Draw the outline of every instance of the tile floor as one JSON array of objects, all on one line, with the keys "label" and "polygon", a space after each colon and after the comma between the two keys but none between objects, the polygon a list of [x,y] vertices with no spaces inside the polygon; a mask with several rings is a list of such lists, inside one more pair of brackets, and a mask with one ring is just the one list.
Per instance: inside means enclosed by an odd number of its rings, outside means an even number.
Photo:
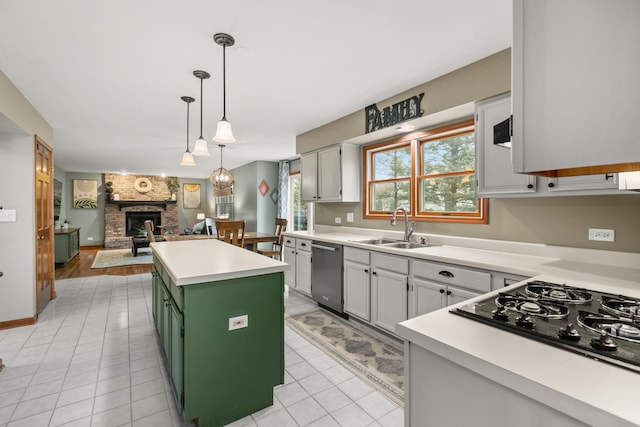
[{"label": "tile floor", "polygon": [[[136,426],[171,427],[184,425],[177,411],[153,327],[151,312],[151,274],[130,276],[100,276],[55,281],[58,298],[48,305],[36,325],[0,331],[0,356],[7,366],[0,375],[0,427],[91,426]],[[232,426],[284,427],[289,426],[403,426],[404,410],[346,369],[289,328],[285,326],[285,384],[274,388],[274,405],[236,422]],[[314,303],[292,291],[286,294],[286,314],[291,315],[309,310]]]}]

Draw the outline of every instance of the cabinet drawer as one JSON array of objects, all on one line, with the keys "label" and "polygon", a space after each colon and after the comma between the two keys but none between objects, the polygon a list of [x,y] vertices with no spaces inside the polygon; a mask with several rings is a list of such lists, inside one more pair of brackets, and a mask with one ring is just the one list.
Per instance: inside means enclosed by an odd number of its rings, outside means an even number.
[{"label": "cabinet drawer", "polygon": [[460,267],[442,264],[420,261],[413,261],[413,276],[434,280],[444,283],[457,285],[469,289],[475,290],[481,292],[487,292],[491,290],[491,276],[489,273],[476,271]]},{"label": "cabinet drawer", "polygon": [[374,252],[372,256],[372,261],[375,268],[379,268],[390,271],[395,272],[402,274],[409,274],[409,261],[408,259],[380,253]]},{"label": "cabinet drawer", "polygon": [[296,249],[298,250],[311,252],[311,240],[301,239],[296,239]]},{"label": "cabinet drawer", "polygon": [[283,238],[283,245],[286,247],[291,247],[295,248],[296,246],[296,239],[291,237],[285,236]]},{"label": "cabinet drawer", "polygon": [[183,311],[183,288],[179,286],[176,286],[174,282],[170,280],[167,284],[172,297],[176,303],[177,307],[182,314]]},{"label": "cabinet drawer", "polygon": [[367,265],[371,264],[370,263],[370,252],[367,250],[353,248],[346,246],[344,248],[344,260],[347,260]]}]

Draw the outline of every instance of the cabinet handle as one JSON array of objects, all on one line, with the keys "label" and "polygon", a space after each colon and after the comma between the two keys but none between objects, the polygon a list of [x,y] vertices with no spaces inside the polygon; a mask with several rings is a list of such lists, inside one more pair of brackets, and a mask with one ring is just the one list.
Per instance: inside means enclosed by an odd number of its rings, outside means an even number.
[{"label": "cabinet handle", "polygon": [[527,187],[528,189],[532,189],[533,188],[533,184],[528,184]]},{"label": "cabinet handle", "polygon": [[441,270],[438,274],[444,277],[451,278],[455,277],[454,276],[454,274],[448,271],[444,270],[442,272]]},{"label": "cabinet handle", "polygon": [[451,295],[453,293],[449,290],[447,290],[446,294],[449,295]]},{"label": "cabinet handle", "polygon": [[552,188],[556,185],[552,182],[550,182],[549,184],[548,182],[548,187],[551,188]]},{"label": "cabinet handle", "polygon": [[613,178],[615,176],[612,174],[607,174],[609,173],[605,174],[605,180],[608,180]]},{"label": "cabinet handle", "polygon": [[378,274],[374,271],[372,271],[373,276],[374,275],[376,275]]},{"label": "cabinet handle", "polygon": [[370,271],[367,269],[365,269],[364,272],[367,273]]},{"label": "cabinet handle", "polygon": [[442,295],[443,293],[444,295],[445,291],[444,289],[440,289],[439,291]]},{"label": "cabinet handle", "polygon": [[306,247],[307,246],[306,243],[301,243],[302,248],[303,247]]}]

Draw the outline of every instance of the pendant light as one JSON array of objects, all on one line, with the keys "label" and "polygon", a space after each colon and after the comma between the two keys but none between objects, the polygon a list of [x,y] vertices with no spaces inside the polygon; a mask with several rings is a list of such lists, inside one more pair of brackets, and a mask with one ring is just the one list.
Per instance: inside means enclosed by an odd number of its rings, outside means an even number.
[{"label": "pendant light", "polygon": [[218,146],[220,147],[221,155],[220,167],[211,173],[210,180],[213,185],[214,189],[219,191],[226,190],[230,189],[234,183],[233,177],[230,172],[226,170],[223,166],[222,155],[222,151],[225,145],[221,144]]},{"label": "pendant light", "polygon": [[192,154],[189,150],[189,108],[190,104],[196,100],[192,97],[184,96],[180,98],[187,104],[187,121],[186,144],[186,151],[183,153],[181,162],[180,163],[181,166],[195,166],[194,158]]},{"label": "pendant light", "polygon": [[206,139],[205,141],[202,135],[203,117],[203,80],[210,78],[210,74],[208,72],[200,70],[195,70],[193,73],[196,78],[200,79],[201,83],[201,91],[200,126],[200,135],[195,144],[194,149],[192,153],[195,156],[210,156],[208,149]]},{"label": "pendant light", "polygon": [[236,141],[232,133],[232,129],[231,125],[226,118],[226,47],[234,45],[235,41],[233,37],[224,33],[218,33],[213,36],[214,42],[223,47],[223,118],[218,122],[215,136],[213,138],[214,142],[225,143],[232,143]]}]

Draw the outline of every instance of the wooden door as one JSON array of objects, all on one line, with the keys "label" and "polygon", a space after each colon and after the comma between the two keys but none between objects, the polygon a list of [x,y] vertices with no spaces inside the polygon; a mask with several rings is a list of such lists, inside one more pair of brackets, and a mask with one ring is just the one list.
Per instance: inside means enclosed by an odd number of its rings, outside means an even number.
[{"label": "wooden door", "polygon": [[36,302],[37,310],[36,317],[41,312],[51,299],[55,299],[54,280],[53,226],[53,150],[36,135],[35,140],[35,208],[36,242],[35,264],[36,268]]}]

